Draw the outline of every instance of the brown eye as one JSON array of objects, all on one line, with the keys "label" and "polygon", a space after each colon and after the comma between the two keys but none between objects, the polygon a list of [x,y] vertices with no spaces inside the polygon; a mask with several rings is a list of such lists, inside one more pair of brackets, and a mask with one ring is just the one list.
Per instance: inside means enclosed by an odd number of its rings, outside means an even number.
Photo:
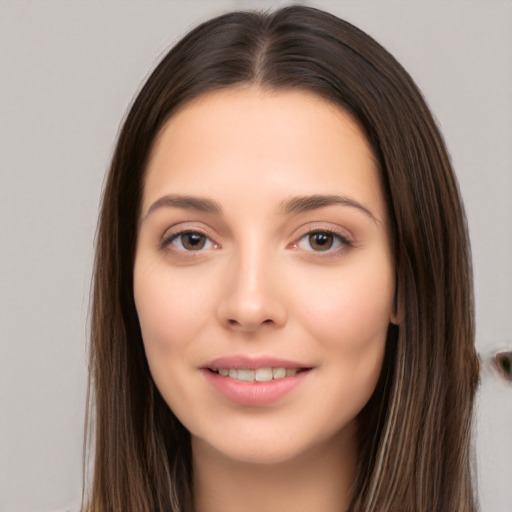
[{"label": "brown eye", "polygon": [[183,232],[175,234],[168,242],[175,250],[187,252],[196,252],[205,249],[210,249],[214,245],[211,240],[200,232],[188,231],[190,232]]},{"label": "brown eye", "polygon": [[308,238],[309,244],[312,249],[316,251],[325,251],[330,249],[333,245],[334,240],[334,236],[330,233],[322,232],[317,232],[309,234]]},{"label": "brown eye", "polygon": [[349,239],[342,235],[328,230],[323,231],[319,230],[315,230],[306,234],[296,243],[296,247],[306,251],[319,253],[323,252],[328,253],[334,253],[346,247],[352,246],[352,243]]},{"label": "brown eye", "polygon": [[182,235],[182,244],[185,249],[193,251],[203,249],[206,243],[206,237],[197,233],[186,233]]}]

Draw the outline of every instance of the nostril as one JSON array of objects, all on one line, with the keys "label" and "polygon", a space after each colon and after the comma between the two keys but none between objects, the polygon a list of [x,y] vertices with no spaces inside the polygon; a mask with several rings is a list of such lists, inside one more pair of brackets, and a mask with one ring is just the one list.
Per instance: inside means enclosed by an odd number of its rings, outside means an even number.
[{"label": "nostril", "polygon": [[243,322],[230,318],[227,321],[227,326],[231,328],[245,330],[249,331],[256,330],[259,326],[266,325],[272,325],[275,323],[273,319],[269,318],[262,321],[249,322],[251,321]]}]

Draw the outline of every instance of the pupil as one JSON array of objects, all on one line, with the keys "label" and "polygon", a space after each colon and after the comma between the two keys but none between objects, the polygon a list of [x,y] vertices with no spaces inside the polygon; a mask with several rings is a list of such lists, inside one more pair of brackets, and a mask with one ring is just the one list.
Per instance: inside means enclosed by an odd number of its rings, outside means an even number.
[{"label": "pupil", "polygon": [[196,233],[188,233],[183,236],[183,245],[186,249],[193,250],[198,250],[204,247],[206,241],[204,236]]},{"label": "pupil", "polygon": [[323,233],[314,233],[310,235],[309,239],[311,247],[316,250],[328,250],[332,245],[333,241],[333,237],[331,234]]}]

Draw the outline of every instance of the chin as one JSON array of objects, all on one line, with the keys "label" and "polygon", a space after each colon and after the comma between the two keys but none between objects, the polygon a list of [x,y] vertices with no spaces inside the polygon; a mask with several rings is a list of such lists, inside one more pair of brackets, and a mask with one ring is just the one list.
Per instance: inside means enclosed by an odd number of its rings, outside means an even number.
[{"label": "chin", "polygon": [[282,443],[250,442],[240,443],[232,443],[228,446],[218,444],[214,445],[204,441],[195,441],[193,437],[192,445],[193,449],[197,446],[201,445],[204,450],[204,444],[209,444],[209,450],[212,454],[234,463],[249,465],[275,465],[282,464],[297,459],[304,452],[304,448],[293,446],[288,446]]},{"label": "chin", "polygon": [[210,452],[211,457],[219,457],[225,460],[240,464],[257,465],[279,465],[289,463],[296,463],[301,460],[324,455],[335,450],[342,450],[347,440],[353,443],[356,427],[355,423],[335,432],[325,432],[321,435],[312,433],[308,437],[307,432],[301,431],[287,434],[282,431],[273,435],[263,434],[258,436],[258,431],[253,431],[254,435],[248,434],[248,430],[238,432],[238,437],[236,432],[224,433],[221,438],[213,439],[198,438],[192,435],[192,448],[197,452]]}]

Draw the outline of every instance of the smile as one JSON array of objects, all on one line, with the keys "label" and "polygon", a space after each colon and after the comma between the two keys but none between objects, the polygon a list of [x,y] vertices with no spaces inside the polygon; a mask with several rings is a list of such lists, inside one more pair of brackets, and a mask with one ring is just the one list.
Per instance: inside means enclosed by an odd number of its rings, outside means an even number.
[{"label": "smile", "polygon": [[305,381],[312,372],[313,368],[306,368],[302,367],[288,368],[281,366],[268,366],[248,368],[226,367],[227,365],[202,368],[202,374],[208,384],[225,399],[232,403],[248,407],[256,407],[269,406],[282,400]]},{"label": "smile", "polygon": [[216,370],[212,369],[209,370],[220,375],[221,376],[245,382],[267,382],[293,376],[304,370],[299,368],[290,368],[278,367],[274,368],[268,367],[263,368],[251,369],[221,368]]}]

